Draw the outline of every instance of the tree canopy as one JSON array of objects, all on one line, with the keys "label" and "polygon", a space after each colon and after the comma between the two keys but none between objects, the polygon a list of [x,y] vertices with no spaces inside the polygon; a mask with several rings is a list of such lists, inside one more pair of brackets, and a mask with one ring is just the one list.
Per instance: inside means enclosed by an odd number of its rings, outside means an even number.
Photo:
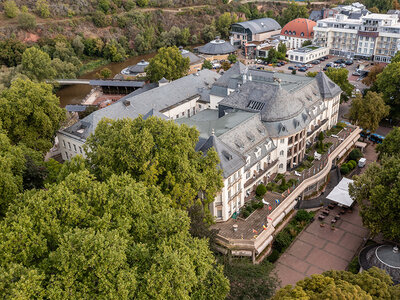
[{"label": "tree canopy", "polygon": [[300,5],[295,2],[296,1],[291,1],[287,8],[284,9],[281,16],[279,17],[278,18],[279,23],[283,26],[287,24],[289,22],[297,18],[308,18],[309,14],[307,9],[304,5]]},{"label": "tree canopy", "polygon": [[207,240],[194,238],[189,233],[190,221],[186,212],[172,207],[171,199],[163,194],[155,187],[145,187],[142,183],[138,183],[127,174],[114,175],[104,182],[97,182],[87,170],[69,174],[63,182],[51,185],[45,190],[27,192],[19,197],[10,207],[6,216],[0,223],[0,297],[4,299],[12,298],[89,299],[224,299],[229,289],[229,284],[208,248]]},{"label": "tree canopy", "polygon": [[378,144],[376,149],[379,153],[381,158],[383,155],[390,156],[399,155],[400,153],[400,127],[394,127],[385,137],[385,138],[381,144]]},{"label": "tree canopy", "polygon": [[155,82],[159,81],[160,79],[164,77],[169,80],[175,80],[180,78],[186,75],[189,69],[190,61],[188,57],[184,58],[177,47],[173,46],[174,47],[160,48],[158,51],[157,55],[150,60],[148,65],[145,70],[148,78],[150,81]]},{"label": "tree canopy", "polygon": [[54,69],[51,64],[51,59],[49,55],[36,47],[32,47],[25,50],[22,56],[22,73],[32,80],[40,82],[41,81],[54,79],[56,73]]},{"label": "tree canopy", "polygon": [[232,14],[229,12],[225,12],[224,14],[220,15],[216,23],[216,28],[219,32],[220,33],[222,38],[228,38],[231,27],[232,24],[237,22],[238,20],[237,16],[236,14]]},{"label": "tree canopy", "polygon": [[350,111],[350,119],[354,121],[365,130],[369,130],[374,133],[379,126],[379,122],[385,117],[389,114],[390,108],[387,104],[386,106],[381,94],[374,92],[368,91],[364,97],[357,95],[352,101]]},{"label": "tree canopy", "polygon": [[328,69],[325,73],[328,77],[342,89],[343,93],[341,94],[341,98],[343,101],[347,101],[351,95],[354,88],[354,87],[348,80],[348,70],[344,68],[337,69],[335,68],[328,68]]},{"label": "tree canopy", "polygon": [[356,274],[344,271],[328,271],[321,274],[317,274],[297,282],[295,286],[288,285],[277,292],[272,299],[277,300],[283,299],[287,300],[294,299],[310,300],[315,299],[392,299],[397,299],[400,294],[400,285],[393,286],[393,282],[388,274],[384,271],[374,267],[366,271]]},{"label": "tree canopy", "polygon": [[216,193],[222,186],[222,178],[221,173],[217,166],[219,159],[215,151],[211,150],[205,156],[200,152],[195,152],[195,146],[198,141],[198,131],[185,125],[180,126],[172,121],[167,121],[154,117],[143,120],[142,118],[118,120],[114,121],[105,119],[98,124],[94,134],[87,139],[87,155],[90,166],[96,176],[103,180],[114,174],[122,174],[126,172],[136,179],[144,182],[148,185],[157,185],[163,193],[170,196],[177,207],[187,208],[193,205],[199,192],[203,194],[203,205],[213,201]]},{"label": "tree canopy", "polygon": [[14,38],[9,38],[11,39],[5,39],[0,41],[0,64],[3,64],[9,67],[13,67],[16,66],[21,63],[22,55],[26,49],[26,45],[18,40]]},{"label": "tree canopy", "polygon": [[36,83],[29,80],[16,79],[12,83],[10,88],[3,90],[0,96],[0,119],[3,129],[5,129],[12,143],[16,145],[22,143],[30,148],[44,153],[48,151],[53,145],[55,134],[65,117],[65,111],[59,107],[59,100],[53,93],[51,85],[44,83]]},{"label": "tree canopy", "polygon": [[400,157],[384,157],[381,161],[381,165],[374,163],[370,164],[367,169],[362,175],[354,177],[354,182],[349,187],[349,192],[351,196],[358,204],[360,208],[360,214],[363,220],[363,225],[371,230],[372,234],[382,233],[385,238],[393,240],[400,241],[400,228],[397,223],[400,217],[400,182],[399,178],[400,170]]},{"label": "tree canopy", "polygon": [[381,73],[377,75],[376,83],[379,90],[383,93],[383,97],[386,103],[386,104],[390,105],[391,109],[391,113],[398,115],[400,112],[400,91],[397,86],[400,86],[400,62],[392,62],[384,68],[384,69]]}]

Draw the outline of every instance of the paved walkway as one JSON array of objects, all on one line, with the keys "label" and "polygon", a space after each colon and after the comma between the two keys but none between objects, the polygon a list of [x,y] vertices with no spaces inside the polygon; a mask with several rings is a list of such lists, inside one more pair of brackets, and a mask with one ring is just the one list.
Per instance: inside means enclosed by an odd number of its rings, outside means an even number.
[{"label": "paved walkway", "polygon": [[[356,206],[351,213],[347,213],[343,215],[336,225],[335,231],[331,229],[329,223],[322,227],[320,225],[320,221],[317,219],[312,223],[300,234],[289,248],[277,261],[275,270],[281,282],[281,287],[290,284],[294,285],[298,281],[313,274],[320,273],[330,269],[341,270],[345,270],[349,263],[361,246],[364,238],[368,237],[368,230],[364,228]],[[335,207],[327,218],[327,223],[339,212],[339,207]]]}]

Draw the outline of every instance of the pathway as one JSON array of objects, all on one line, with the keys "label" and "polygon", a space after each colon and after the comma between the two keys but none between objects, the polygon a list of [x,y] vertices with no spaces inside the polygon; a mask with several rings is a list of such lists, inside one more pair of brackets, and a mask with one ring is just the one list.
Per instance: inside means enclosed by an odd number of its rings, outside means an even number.
[{"label": "pathway", "polygon": [[[325,227],[320,227],[320,223],[317,219],[312,223],[300,234],[289,248],[277,261],[275,270],[280,281],[282,287],[288,284],[294,284],[298,281],[313,274],[319,274],[325,271],[333,269],[338,270],[345,270],[349,263],[362,245],[364,241],[368,236],[368,230],[363,227],[361,218],[358,212],[358,207],[356,206],[351,213],[344,214],[337,224],[333,231],[327,223]],[[328,221],[339,212],[339,208],[335,207],[328,217]]]}]

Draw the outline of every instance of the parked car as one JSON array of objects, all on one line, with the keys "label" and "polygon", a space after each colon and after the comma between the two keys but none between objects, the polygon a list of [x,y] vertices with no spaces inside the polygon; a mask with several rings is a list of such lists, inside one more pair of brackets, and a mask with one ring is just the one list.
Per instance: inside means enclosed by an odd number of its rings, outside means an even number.
[{"label": "parked car", "polygon": [[345,60],[343,59],[336,59],[338,60],[334,61],[336,64],[340,64],[345,63]]},{"label": "parked car", "polygon": [[305,66],[304,64],[297,64],[295,65],[297,68],[301,68]]},{"label": "parked car", "polygon": [[342,68],[346,68],[346,64],[345,63],[341,63],[339,67]]},{"label": "parked car", "polygon": [[324,59],[326,58],[322,57],[318,59],[317,60],[321,62],[326,60]]},{"label": "parked car", "polygon": [[311,64],[316,65],[320,64],[320,61],[319,60],[315,60],[311,62]]},{"label": "parked car", "polygon": [[346,60],[345,63],[347,65],[352,65],[353,64],[353,60]]},{"label": "parked car", "polygon": [[351,74],[355,76],[359,76],[362,74],[358,71],[356,71]]},{"label": "parked car", "polygon": [[312,64],[306,64],[305,67],[310,68],[314,67],[313,66]]},{"label": "parked car", "polygon": [[308,70],[307,67],[302,67],[297,70],[301,72],[306,72]]},{"label": "parked car", "polygon": [[330,58],[327,56],[322,57],[326,60]]},{"label": "parked car", "polygon": [[289,70],[296,70],[297,68],[293,66],[289,66],[288,69]]}]

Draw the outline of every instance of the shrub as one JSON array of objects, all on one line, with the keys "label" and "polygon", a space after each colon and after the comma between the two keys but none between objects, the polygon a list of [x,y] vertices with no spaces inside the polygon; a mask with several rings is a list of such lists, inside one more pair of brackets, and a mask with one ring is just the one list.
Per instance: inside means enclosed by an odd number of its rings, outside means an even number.
[{"label": "shrub", "polygon": [[291,74],[295,75],[296,74],[296,70],[295,69],[291,71]]},{"label": "shrub", "polygon": [[96,27],[106,27],[110,25],[111,23],[111,18],[110,18],[104,14],[105,13],[99,10],[98,10],[93,14],[92,18],[93,22]]},{"label": "shrub", "polygon": [[276,183],[274,182],[269,182],[266,187],[267,191],[277,191],[278,189],[278,187]]},{"label": "shrub", "polygon": [[3,5],[4,9],[4,11],[5,15],[9,18],[14,18],[18,15],[19,11],[18,7],[15,2],[16,1],[10,0],[9,1],[5,1]]},{"label": "shrub", "polygon": [[274,248],[281,253],[290,245],[292,241],[292,237],[291,236],[288,232],[284,230],[277,234],[274,244]]},{"label": "shrub", "polygon": [[341,129],[345,128],[346,126],[346,124],[342,122],[338,122],[336,125],[336,127],[337,127]]},{"label": "shrub", "polygon": [[280,256],[279,250],[278,252],[276,249],[273,249],[271,253],[267,258],[268,261],[272,263],[276,262]]},{"label": "shrub", "polygon": [[360,150],[356,148],[357,149],[353,149],[350,153],[348,157],[349,160],[353,160],[357,162],[362,156],[363,158],[363,156]]},{"label": "shrub", "polygon": [[259,184],[256,189],[256,195],[260,197],[264,196],[267,191],[267,189],[265,185],[263,184]]},{"label": "shrub", "polygon": [[348,267],[348,271],[354,274],[358,274],[360,267],[358,260],[358,256],[357,256],[355,257],[354,257],[352,261],[349,263]]},{"label": "shrub", "polygon": [[350,165],[348,166],[352,168],[350,169],[354,169],[357,165],[357,162],[353,160],[351,160],[346,164]]},{"label": "shrub", "polygon": [[321,131],[318,136],[318,139],[321,143],[323,141],[325,137],[324,138],[324,133]]},{"label": "shrub", "polygon": [[302,221],[306,221],[308,222],[312,219],[312,215],[306,211],[301,209],[302,210],[298,210],[297,215],[296,213],[295,219],[300,222]]},{"label": "shrub", "polygon": [[245,220],[250,214],[247,210],[243,210],[242,215]]},{"label": "shrub", "polygon": [[18,16],[18,22],[21,29],[28,30],[35,29],[36,27],[36,21],[35,17],[31,14],[26,12],[22,13]]},{"label": "shrub", "polygon": [[49,6],[46,0],[38,0],[36,3],[36,11],[39,16],[43,18],[48,18],[50,15],[50,11]]},{"label": "shrub", "polygon": [[284,176],[284,175],[280,173],[278,174],[277,175],[275,179],[275,182],[277,182],[285,177]]},{"label": "shrub", "polygon": [[307,159],[309,162],[313,162],[314,160],[314,156],[308,156]]},{"label": "shrub", "polygon": [[350,170],[349,169],[348,165],[347,164],[343,164],[340,169],[340,172],[344,175],[348,174]]}]

